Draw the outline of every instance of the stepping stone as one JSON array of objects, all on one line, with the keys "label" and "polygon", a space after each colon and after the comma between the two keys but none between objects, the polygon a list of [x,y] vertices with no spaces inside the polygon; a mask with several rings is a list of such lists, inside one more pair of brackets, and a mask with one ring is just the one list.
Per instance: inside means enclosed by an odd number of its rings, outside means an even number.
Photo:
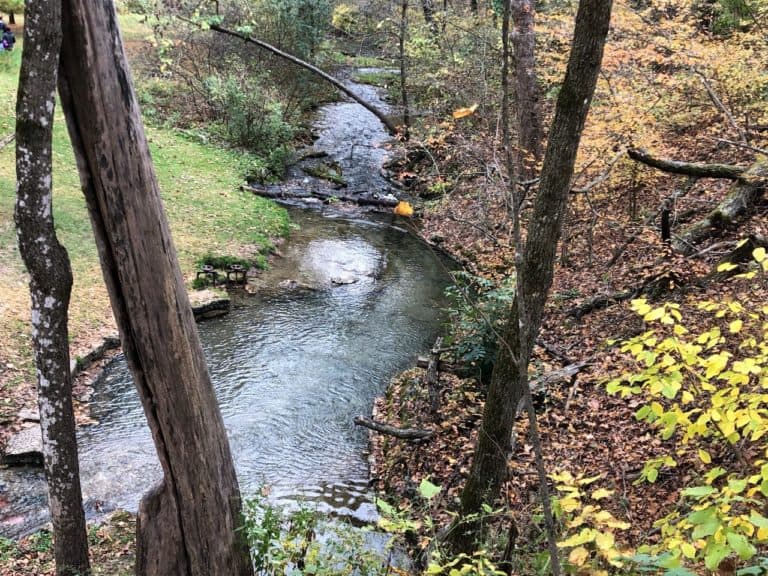
[{"label": "stepping stone", "polygon": [[3,456],[3,464],[10,466],[43,466],[42,439],[41,430],[38,424],[21,430],[12,436],[7,443],[5,454]]}]

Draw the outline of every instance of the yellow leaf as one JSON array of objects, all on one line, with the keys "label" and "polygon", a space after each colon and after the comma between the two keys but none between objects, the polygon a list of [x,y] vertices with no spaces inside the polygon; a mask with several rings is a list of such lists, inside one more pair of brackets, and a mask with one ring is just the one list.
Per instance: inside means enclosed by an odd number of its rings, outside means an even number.
[{"label": "yellow leaf", "polygon": [[595,542],[598,549],[603,550],[607,550],[612,548],[615,542],[614,534],[610,532],[601,532],[596,535]]},{"label": "yellow leaf", "polygon": [[694,558],[696,554],[696,550],[694,546],[687,542],[683,542],[680,547],[682,552],[685,557],[690,559]]},{"label": "yellow leaf", "polygon": [[394,214],[407,217],[413,216],[414,210],[411,204],[405,201],[400,201],[394,209]]},{"label": "yellow leaf", "polygon": [[452,116],[455,119],[460,119],[471,115],[478,109],[478,104],[474,104],[467,108],[460,108],[453,111]]},{"label": "yellow leaf", "polygon": [[730,333],[735,333],[739,332],[742,328],[743,324],[742,320],[738,319],[733,321],[729,324],[729,329]]},{"label": "yellow leaf", "polygon": [[601,488],[592,492],[591,497],[594,500],[598,500],[609,497],[615,492],[613,491]]},{"label": "yellow leaf", "polygon": [[589,552],[585,547],[579,546],[571,551],[569,555],[569,562],[576,566],[581,566],[585,563],[589,556]]},{"label": "yellow leaf", "polygon": [[766,255],[766,249],[763,247],[758,247],[753,250],[752,254],[754,259],[758,262],[763,262],[764,259],[765,261]]},{"label": "yellow leaf", "polygon": [[711,462],[711,457],[708,452],[702,449],[699,449],[698,452],[699,457],[702,461],[702,462],[706,464],[710,464]]},{"label": "yellow leaf", "polygon": [[561,499],[560,502],[561,509],[565,512],[572,512],[580,507],[581,503],[576,498],[566,497],[568,498]]}]

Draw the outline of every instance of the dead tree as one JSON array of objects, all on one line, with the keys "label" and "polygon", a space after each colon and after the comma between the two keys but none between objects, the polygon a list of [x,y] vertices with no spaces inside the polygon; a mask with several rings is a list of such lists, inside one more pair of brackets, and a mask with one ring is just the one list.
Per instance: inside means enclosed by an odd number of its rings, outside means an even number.
[{"label": "dead tree", "polygon": [[685,255],[693,254],[696,250],[697,245],[718,230],[735,224],[749,215],[755,205],[763,195],[768,179],[768,162],[760,158],[747,168],[724,164],[708,164],[684,162],[656,157],[643,150],[632,149],[627,152],[631,159],[668,173],[679,174],[699,178],[722,178],[736,181],[724,199],[702,219],[690,225],[678,234],[673,235],[672,247]]},{"label": "dead tree", "polygon": [[165,476],[159,485],[141,499],[137,527],[136,574],[159,576],[252,576],[253,568],[243,536],[237,530],[241,523],[241,500],[228,440],[206,364],[166,219],[120,35],[114,3],[83,0],[63,0],[62,8],[63,39],[59,88],[105,278],[122,343]]},{"label": "dead tree", "polygon": [[67,251],[59,242],[55,232],[52,208],[52,130],[54,118],[56,80],[61,40],[61,4],[55,0],[27,0],[24,42],[16,111],[16,164],[18,187],[15,210],[19,250],[29,273],[32,317],[32,334],[38,381],[38,397],[45,471],[49,495],[49,505],[53,527],[56,574],[60,576],[86,575],[90,573],[86,527],[82,500],[73,408],[68,335],[68,310],[73,279]]}]

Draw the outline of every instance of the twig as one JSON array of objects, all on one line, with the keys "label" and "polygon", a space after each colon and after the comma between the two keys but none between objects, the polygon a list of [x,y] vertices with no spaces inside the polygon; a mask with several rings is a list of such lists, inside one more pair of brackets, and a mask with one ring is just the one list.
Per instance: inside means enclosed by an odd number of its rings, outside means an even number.
[{"label": "twig", "polygon": [[12,142],[15,138],[15,133],[13,133],[6,137],[1,140],[0,141],[0,150],[4,149],[4,148]]},{"label": "twig", "polygon": [[626,152],[626,149],[621,149],[613,157],[604,171],[598,177],[588,184],[580,188],[572,188],[570,192],[573,194],[583,194],[587,193],[597,186],[601,184],[606,180],[607,180],[613,168],[619,160],[623,157]]},{"label": "twig", "polygon": [[768,150],[750,145],[743,142],[737,142],[722,138],[718,138],[717,142],[725,143],[733,146],[750,150],[763,155],[768,155]]},{"label": "twig", "polygon": [[730,125],[737,133],[741,141],[745,143],[747,142],[746,136],[743,129],[738,125],[729,110],[725,106],[714,91],[709,81],[703,73],[694,67],[692,70],[700,79],[710,99],[717,109],[723,114]]}]

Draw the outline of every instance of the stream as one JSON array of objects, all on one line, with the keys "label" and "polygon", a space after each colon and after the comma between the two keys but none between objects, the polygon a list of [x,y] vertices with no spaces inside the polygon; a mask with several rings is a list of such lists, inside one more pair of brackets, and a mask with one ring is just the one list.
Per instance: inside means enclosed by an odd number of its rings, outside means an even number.
[{"label": "stream", "polygon": [[[370,414],[373,399],[382,393],[392,375],[414,364],[417,354],[427,352],[442,324],[443,291],[449,280],[445,263],[390,215],[368,218],[328,208],[321,211],[291,209],[291,217],[298,227],[268,270],[260,278],[258,295],[234,293],[232,313],[197,325],[228,433],[243,495],[247,497],[268,485],[272,502],[290,505],[302,500],[329,514],[363,524],[376,519],[376,509],[368,486],[367,431],[354,427],[353,416]],[[124,358],[120,356],[109,364],[96,382],[91,402],[92,416],[99,423],[80,429],[78,438],[84,499],[88,516],[93,518],[118,508],[136,511],[141,496],[162,476],[146,422]],[[359,190],[388,190],[379,172],[385,154],[380,145],[388,137],[376,118],[357,104],[337,103],[322,107],[317,125],[322,134],[313,147],[326,152],[344,168],[344,176]],[[17,537],[40,527],[48,518],[43,472],[33,469],[0,469],[0,536]],[[354,85],[382,107],[374,88]]]}]

